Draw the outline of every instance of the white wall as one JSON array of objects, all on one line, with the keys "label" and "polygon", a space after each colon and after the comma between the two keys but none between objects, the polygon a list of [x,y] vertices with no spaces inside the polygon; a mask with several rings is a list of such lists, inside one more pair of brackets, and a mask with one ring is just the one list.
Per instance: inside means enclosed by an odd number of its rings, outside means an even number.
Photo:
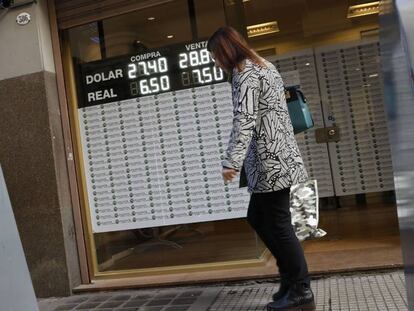
[{"label": "white wall", "polygon": [[[16,77],[45,70],[51,72],[55,71],[54,66],[46,2],[45,0],[41,0],[36,4],[32,4],[16,9],[0,10],[0,80]],[[28,12],[31,16],[31,20],[29,24],[21,26],[16,23],[16,16],[22,12]]]}]

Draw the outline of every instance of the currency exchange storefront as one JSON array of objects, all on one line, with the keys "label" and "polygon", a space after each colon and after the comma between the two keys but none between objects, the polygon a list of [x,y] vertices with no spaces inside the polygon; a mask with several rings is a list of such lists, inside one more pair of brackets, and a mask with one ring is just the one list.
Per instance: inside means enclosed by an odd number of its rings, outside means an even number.
[{"label": "currency exchange storefront", "polygon": [[231,90],[225,74],[215,66],[206,49],[206,39],[219,27],[226,24],[237,28],[248,40],[257,52],[277,66],[287,85],[299,85],[307,98],[315,120],[315,129],[296,136],[311,177],[318,180],[321,212],[320,226],[329,234],[320,240],[304,242],[304,247],[312,273],[398,266],[402,264],[394,194],[393,175],[384,105],[378,33],[378,2],[351,4],[347,1],[333,1],[215,0],[175,0],[171,1],[144,1],[122,10],[114,0],[111,11],[86,2],[83,6],[70,6],[71,0],[56,4],[62,58],[80,201],[78,233],[82,232],[86,252],[82,261],[94,287],[182,283],[263,277],[276,275],[275,264],[269,253],[245,220],[249,194],[236,183],[223,183],[220,164],[226,146],[232,122]]}]

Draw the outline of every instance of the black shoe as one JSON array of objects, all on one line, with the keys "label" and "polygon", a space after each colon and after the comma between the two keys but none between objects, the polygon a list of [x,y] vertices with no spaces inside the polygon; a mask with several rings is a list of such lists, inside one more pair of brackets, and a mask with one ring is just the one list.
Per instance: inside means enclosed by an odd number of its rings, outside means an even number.
[{"label": "black shoe", "polygon": [[283,297],[276,301],[270,302],[267,306],[267,311],[310,311],[316,309],[314,300],[314,296],[309,284],[305,282],[299,282],[291,285],[287,293]]},{"label": "black shoe", "polygon": [[272,297],[273,301],[276,301],[282,298],[288,291],[290,287],[290,285],[288,281],[282,278],[280,284],[279,290],[275,293],[274,293]]}]

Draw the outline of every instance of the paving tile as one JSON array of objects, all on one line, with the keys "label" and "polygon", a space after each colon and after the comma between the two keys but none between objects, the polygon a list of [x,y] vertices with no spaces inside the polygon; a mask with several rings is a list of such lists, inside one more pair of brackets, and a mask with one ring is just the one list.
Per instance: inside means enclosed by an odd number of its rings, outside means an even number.
[{"label": "paving tile", "polygon": [[171,299],[154,299],[147,303],[147,306],[164,306],[170,303],[171,301]]},{"label": "paving tile", "polygon": [[100,305],[102,303],[98,302],[86,302],[81,304],[76,307],[76,310],[88,310],[93,309]]},{"label": "paving tile", "polygon": [[161,298],[159,299],[168,298],[175,298],[177,295],[177,293],[160,293],[158,294],[154,297],[158,299]]},{"label": "paving tile", "polygon": [[126,301],[130,299],[132,297],[129,295],[118,295],[116,296],[115,296],[111,298],[110,297],[110,301]]},{"label": "paving tile", "polygon": [[144,305],[147,301],[145,300],[134,300],[130,301],[123,305],[123,307],[140,307]]},{"label": "paving tile", "polygon": [[107,295],[106,296],[100,295],[96,295],[98,296],[94,296],[88,299],[90,300],[87,301],[92,302],[103,302],[107,300],[113,296]]},{"label": "paving tile", "polygon": [[81,296],[83,297],[75,296],[74,297],[66,298],[66,302],[69,303],[79,303],[84,302],[89,299],[87,298],[89,297]]},{"label": "paving tile", "polygon": [[173,306],[169,307],[167,307],[162,311],[187,311],[189,308],[189,306]]},{"label": "paving tile", "polygon": [[64,304],[54,309],[54,311],[62,311],[73,310],[78,304],[74,303],[76,304]]},{"label": "paving tile", "polygon": [[181,295],[180,293],[180,297],[194,297],[199,296],[204,292],[202,291],[199,290],[195,291],[189,291],[183,292]]},{"label": "paving tile", "polygon": [[123,301],[108,301],[106,302],[101,305],[100,304],[100,308],[115,308],[120,306],[125,302]]},{"label": "paving tile", "polygon": [[149,299],[153,297],[152,295],[146,294],[139,294],[135,296],[134,295],[131,299],[133,300],[142,299]]},{"label": "paving tile", "polygon": [[159,311],[163,310],[164,307],[162,306],[155,306],[151,307],[142,307],[137,310],[139,311]]},{"label": "paving tile", "polygon": [[180,298],[176,299],[171,302],[172,305],[190,305],[194,303],[197,299],[197,297],[192,298],[192,297],[190,298]]}]

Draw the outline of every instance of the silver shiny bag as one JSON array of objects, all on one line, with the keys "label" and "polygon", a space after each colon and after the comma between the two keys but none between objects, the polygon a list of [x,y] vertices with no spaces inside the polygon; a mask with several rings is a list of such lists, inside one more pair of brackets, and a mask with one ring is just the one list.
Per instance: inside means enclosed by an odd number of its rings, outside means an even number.
[{"label": "silver shiny bag", "polygon": [[319,217],[319,200],[317,184],[317,180],[307,180],[309,181],[292,186],[290,193],[290,209],[292,217],[292,224],[294,227],[296,235],[300,241],[323,237],[328,233],[318,227]]}]

